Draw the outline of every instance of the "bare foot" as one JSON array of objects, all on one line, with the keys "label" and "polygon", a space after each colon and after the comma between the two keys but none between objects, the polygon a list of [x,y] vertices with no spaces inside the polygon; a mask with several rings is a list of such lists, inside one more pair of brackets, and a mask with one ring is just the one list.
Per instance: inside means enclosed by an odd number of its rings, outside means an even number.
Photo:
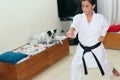
[{"label": "bare foot", "polygon": [[118,76],[119,78],[120,74],[114,67],[113,69],[113,73],[117,78]]}]

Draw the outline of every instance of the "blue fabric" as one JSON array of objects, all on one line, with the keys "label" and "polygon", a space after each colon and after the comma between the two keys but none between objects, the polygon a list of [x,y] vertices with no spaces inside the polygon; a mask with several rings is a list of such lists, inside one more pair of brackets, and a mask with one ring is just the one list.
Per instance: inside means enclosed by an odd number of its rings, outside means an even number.
[{"label": "blue fabric", "polygon": [[8,51],[0,55],[0,60],[1,62],[5,62],[13,64],[17,63],[18,61],[28,56],[28,55],[18,52],[16,52]]}]

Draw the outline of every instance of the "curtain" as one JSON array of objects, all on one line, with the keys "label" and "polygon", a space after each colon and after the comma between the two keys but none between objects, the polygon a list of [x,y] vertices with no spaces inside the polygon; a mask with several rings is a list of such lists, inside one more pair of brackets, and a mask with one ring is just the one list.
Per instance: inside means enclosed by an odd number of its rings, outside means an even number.
[{"label": "curtain", "polygon": [[118,0],[118,17],[117,24],[120,24],[120,0]]},{"label": "curtain", "polygon": [[111,24],[120,24],[120,0],[112,0],[111,5],[111,10],[112,8],[111,13],[111,22],[110,20]]}]

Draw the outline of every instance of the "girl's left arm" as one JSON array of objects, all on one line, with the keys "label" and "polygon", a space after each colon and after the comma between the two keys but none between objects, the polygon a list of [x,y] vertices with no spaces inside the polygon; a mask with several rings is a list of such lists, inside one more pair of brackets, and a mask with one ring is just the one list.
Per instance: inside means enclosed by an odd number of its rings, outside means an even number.
[{"label": "girl's left arm", "polygon": [[102,42],[103,40],[104,42],[104,39],[107,33],[107,31],[109,28],[108,22],[107,21],[103,15],[101,15],[100,19],[101,17],[101,22],[102,26],[101,24],[102,28],[101,26],[102,30],[101,34],[98,39],[98,40]]}]

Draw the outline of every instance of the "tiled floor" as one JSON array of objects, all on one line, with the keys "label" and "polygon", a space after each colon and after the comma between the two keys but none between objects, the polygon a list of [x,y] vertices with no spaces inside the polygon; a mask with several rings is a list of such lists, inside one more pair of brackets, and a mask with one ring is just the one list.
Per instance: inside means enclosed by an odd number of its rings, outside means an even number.
[{"label": "tiled floor", "polygon": [[[70,46],[70,54],[66,57],[62,59],[52,66],[43,72],[41,73],[32,80],[70,80],[70,65],[75,52],[76,46]],[[86,77],[83,73],[82,79],[83,78],[82,80],[110,80],[110,79],[108,75],[102,76],[101,75],[98,69],[99,68],[91,68],[93,69],[88,69],[89,71],[89,73]],[[108,57],[113,64],[115,68],[120,71],[120,50],[114,50],[106,49]],[[120,80],[120,78],[118,79],[114,79],[116,80]]]}]

